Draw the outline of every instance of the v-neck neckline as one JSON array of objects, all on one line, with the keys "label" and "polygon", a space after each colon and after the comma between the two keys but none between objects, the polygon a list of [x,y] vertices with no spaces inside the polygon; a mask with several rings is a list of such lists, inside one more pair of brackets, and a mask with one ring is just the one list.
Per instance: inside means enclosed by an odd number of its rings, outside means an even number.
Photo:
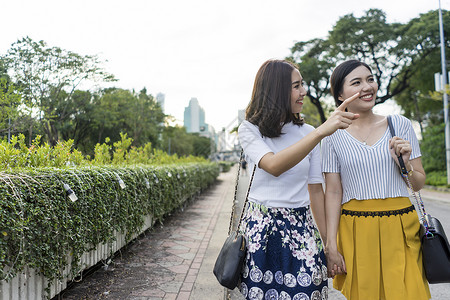
[{"label": "v-neck neckline", "polygon": [[370,148],[374,148],[383,141],[385,137],[389,131],[389,127],[388,129],[387,127],[383,135],[372,145],[362,142],[359,140],[345,129],[344,130],[345,133],[355,142],[359,145],[365,147]]}]

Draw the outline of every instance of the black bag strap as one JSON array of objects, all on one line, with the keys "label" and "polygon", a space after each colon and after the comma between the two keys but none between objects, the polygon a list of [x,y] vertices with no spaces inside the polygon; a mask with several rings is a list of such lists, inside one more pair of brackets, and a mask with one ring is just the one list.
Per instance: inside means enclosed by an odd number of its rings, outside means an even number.
[{"label": "black bag strap", "polygon": [[[397,156],[400,166],[401,172],[402,174],[407,175],[408,172],[406,168],[405,164],[401,155]],[[395,135],[395,131],[392,122],[391,115],[387,116],[388,125],[390,130],[391,136],[394,137]]]},{"label": "black bag strap", "polygon": [[[425,210],[423,201],[419,190],[416,195],[416,193],[413,189],[412,185],[410,181],[407,169],[401,155],[397,156],[400,165],[401,173],[407,184],[407,185],[411,192],[416,202],[420,214],[420,218],[428,233],[428,216]],[[389,116],[387,116],[387,120],[390,132],[392,137],[396,136],[395,135],[395,130],[392,122],[392,118],[389,114]]]},{"label": "black bag strap", "polygon": [[[244,154],[242,148],[241,151],[239,165],[235,185],[235,189],[233,203],[230,219],[229,229],[228,231],[228,235],[231,233],[232,229],[232,225],[234,217],[236,206],[237,199],[238,185],[241,166],[241,163],[243,159]],[[240,216],[239,223],[237,224],[240,224],[242,220],[246,205],[247,205],[249,192],[253,181],[254,175],[256,168],[256,163],[254,166],[246,195]]]}]

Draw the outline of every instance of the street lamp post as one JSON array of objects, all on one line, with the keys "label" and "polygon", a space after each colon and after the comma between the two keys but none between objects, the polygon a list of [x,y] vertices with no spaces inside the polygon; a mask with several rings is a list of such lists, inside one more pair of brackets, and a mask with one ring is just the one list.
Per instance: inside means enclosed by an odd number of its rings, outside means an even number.
[{"label": "street lamp post", "polygon": [[450,186],[450,126],[448,118],[448,97],[446,89],[447,79],[445,48],[445,43],[443,27],[443,23],[441,7],[441,1],[439,0],[439,19],[440,33],[441,55],[442,78],[443,94],[444,121],[445,125],[445,136],[446,158],[447,182]]}]

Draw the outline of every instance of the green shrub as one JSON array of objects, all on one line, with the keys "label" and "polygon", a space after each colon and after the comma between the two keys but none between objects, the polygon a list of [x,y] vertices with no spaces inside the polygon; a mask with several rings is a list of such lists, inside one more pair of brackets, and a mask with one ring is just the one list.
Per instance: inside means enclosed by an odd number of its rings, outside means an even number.
[{"label": "green shrub", "polygon": [[224,161],[220,161],[218,162],[220,166],[222,172],[228,172],[235,163],[234,162]]},{"label": "green shrub", "polygon": [[424,169],[427,174],[434,172],[445,172],[446,167],[445,164],[446,159],[445,148],[445,137],[444,133],[445,129],[445,124],[439,124],[441,125],[430,126],[426,128],[423,135],[424,137],[420,144],[422,155],[422,161]]},{"label": "green shrub", "polygon": [[126,135],[121,133],[121,140],[116,142],[112,145],[109,145],[110,139],[106,138],[105,143],[96,145],[94,151],[94,158],[84,157],[81,152],[73,148],[73,140],[63,141],[59,141],[55,147],[51,147],[48,143],[41,143],[41,137],[39,136],[33,141],[30,147],[26,145],[24,135],[12,136],[10,144],[6,140],[0,141],[0,170],[14,170],[28,168],[41,168],[50,167],[61,168],[75,166],[85,166],[89,165],[96,166],[112,165],[119,166],[125,166],[137,164],[157,165],[198,162],[207,162],[206,158],[193,156],[179,157],[176,155],[170,155],[159,149],[153,149],[150,142],[139,148],[130,146],[133,140]]},{"label": "green shrub", "polygon": [[450,187],[450,185],[447,184],[447,175],[446,171],[439,171],[435,172],[430,172],[426,174],[426,184],[428,185],[437,186],[441,186]]},{"label": "green shrub", "polygon": [[[140,165],[124,167],[102,167],[90,166],[60,169],[50,168],[26,170],[19,172],[0,172],[0,267],[1,272],[0,280],[9,279],[13,277],[26,266],[37,270],[50,281],[55,278],[61,278],[60,270],[67,265],[67,253],[72,255],[72,276],[81,271],[76,263],[83,253],[92,249],[98,244],[112,242],[114,238],[114,232],[126,232],[126,238],[130,239],[133,234],[139,232],[144,224],[144,216],[151,215],[154,221],[162,222],[164,216],[185,204],[187,199],[191,198],[212,183],[219,175],[219,168],[217,164],[209,162],[156,166]],[[64,184],[68,185],[79,198],[74,202],[68,199]],[[119,184],[119,178],[125,183],[126,187],[122,189]]]},{"label": "green shrub", "polygon": [[[0,280],[7,280],[13,277],[26,266],[35,269],[48,279],[49,284],[55,278],[62,279],[61,271],[67,264],[68,254],[71,255],[72,277],[81,271],[77,261],[84,252],[91,250],[98,244],[112,242],[116,232],[126,232],[126,240],[139,232],[144,224],[144,216],[152,215],[153,221],[162,222],[164,216],[183,205],[190,198],[212,183],[219,175],[219,165],[200,157],[169,155],[161,150],[153,149],[150,143],[138,148],[131,147],[132,139],[121,133],[121,140],[111,145],[109,138],[105,139],[105,143],[96,145],[93,159],[84,156],[73,147],[73,141],[61,141],[54,147],[42,142],[39,135],[28,148],[23,135],[13,136],[10,143],[4,140],[0,142],[0,182]],[[66,189],[70,188],[79,198],[75,201],[69,200]],[[120,187],[120,181],[124,182],[125,188]]]}]

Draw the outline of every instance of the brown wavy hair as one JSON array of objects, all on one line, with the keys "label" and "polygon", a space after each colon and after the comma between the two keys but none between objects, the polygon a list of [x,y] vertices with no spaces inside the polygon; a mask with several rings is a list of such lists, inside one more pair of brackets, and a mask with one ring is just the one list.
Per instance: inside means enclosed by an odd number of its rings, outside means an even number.
[{"label": "brown wavy hair", "polygon": [[292,85],[291,78],[293,70],[299,68],[294,64],[285,60],[268,60],[260,67],[255,78],[251,100],[246,110],[246,120],[255,125],[258,126],[260,133],[264,136],[272,138],[280,136],[282,127],[287,123],[292,122],[300,126],[303,125],[304,121],[299,114],[293,114],[291,107],[291,95]]}]

